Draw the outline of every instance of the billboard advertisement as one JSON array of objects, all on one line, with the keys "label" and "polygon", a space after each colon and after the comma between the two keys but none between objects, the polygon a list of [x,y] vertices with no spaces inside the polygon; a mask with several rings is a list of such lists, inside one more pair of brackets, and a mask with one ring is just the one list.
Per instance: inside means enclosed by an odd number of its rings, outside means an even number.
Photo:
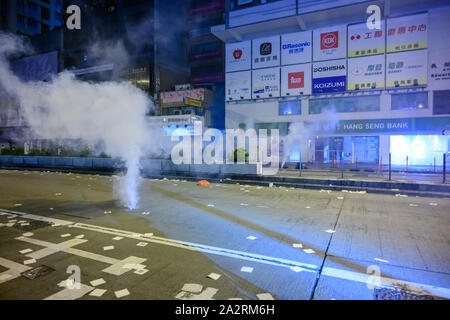
[{"label": "billboard advertisement", "polygon": [[226,72],[231,72],[236,71],[247,70],[251,69],[251,41],[243,41],[245,42],[231,43],[226,44]]},{"label": "billboard advertisement", "polygon": [[345,58],[347,55],[347,28],[346,24],[341,26],[329,27],[327,28],[314,30],[313,36],[314,46],[313,55],[314,61],[320,61],[325,60]]},{"label": "billboard advertisement", "polygon": [[427,37],[428,29],[428,15],[426,13],[422,14],[396,18],[387,20],[387,52],[396,52],[421,49],[424,49],[428,47],[428,41]]},{"label": "billboard advertisement", "polygon": [[280,36],[274,36],[266,38],[253,40],[252,44],[253,48],[253,59],[252,65],[254,69],[259,68],[278,66],[280,65]]},{"label": "billboard advertisement", "polygon": [[367,28],[367,24],[363,23],[363,24],[352,25],[348,27],[348,33],[347,37],[348,45],[348,56],[349,58],[365,56],[371,55],[382,54],[385,52],[385,21],[381,21],[381,30],[372,30]]},{"label": "billboard advertisement", "polygon": [[251,71],[242,71],[240,72],[226,73],[226,100],[229,101],[234,100],[238,100],[251,99]]},{"label": "billboard advertisement", "polygon": [[304,32],[300,32],[282,35],[281,38],[281,65],[287,65],[303,63],[307,63],[312,61],[312,31],[306,31]]},{"label": "billboard advertisement", "polygon": [[429,85],[430,89],[435,90],[450,90],[450,49],[446,49],[448,50],[429,51],[429,62],[428,64],[429,68],[428,72],[429,78]]},{"label": "billboard advertisement", "polygon": [[348,91],[359,90],[365,90],[384,89],[385,85],[385,55],[378,55],[371,57],[365,57],[350,59],[348,61]]},{"label": "billboard advertisement", "polygon": [[339,59],[341,60],[336,60],[317,63],[313,63],[312,86],[312,93],[318,93],[339,92],[346,91],[347,87],[347,64],[346,59]]},{"label": "billboard advertisement", "polygon": [[308,64],[303,64],[281,67],[281,96],[286,96],[311,95],[311,63],[306,63]]},{"label": "billboard advertisement", "polygon": [[386,87],[389,88],[408,87],[413,86],[423,86],[427,84],[427,69],[428,67],[427,50],[417,50],[419,51],[404,52],[389,54],[387,55],[386,80]]},{"label": "billboard advertisement", "polygon": [[252,73],[252,81],[253,85],[252,90],[252,98],[256,99],[263,98],[280,97],[280,67],[275,67],[277,68],[273,68],[254,70]]}]

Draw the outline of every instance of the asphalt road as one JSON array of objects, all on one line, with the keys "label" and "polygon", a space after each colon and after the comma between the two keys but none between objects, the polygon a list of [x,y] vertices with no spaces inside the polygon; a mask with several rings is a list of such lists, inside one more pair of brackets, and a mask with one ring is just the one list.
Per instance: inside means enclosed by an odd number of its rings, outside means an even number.
[{"label": "asphalt road", "polygon": [[[425,298],[431,296],[435,299],[450,298],[450,200],[387,195],[252,186],[224,183],[201,187],[192,182],[176,180],[141,180],[139,209],[131,211],[124,209],[114,197],[114,183],[119,177],[28,171],[0,171],[0,299],[260,299],[270,297],[277,299],[374,299],[381,289],[402,294],[388,296]],[[80,269],[81,289],[70,291],[65,280],[73,275],[67,271],[70,266]],[[40,266],[49,266],[53,270],[32,280],[20,274]],[[217,280],[207,277],[213,273],[221,276]]]}]

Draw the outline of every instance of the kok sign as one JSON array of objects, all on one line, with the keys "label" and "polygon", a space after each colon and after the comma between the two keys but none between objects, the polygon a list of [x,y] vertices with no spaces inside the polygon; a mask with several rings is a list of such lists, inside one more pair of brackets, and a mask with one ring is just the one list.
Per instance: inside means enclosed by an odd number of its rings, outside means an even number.
[{"label": "kok sign", "polygon": [[283,67],[281,69],[281,96],[288,96],[307,95],[311,95],[311,64],[309,63],[307,64],[302,64]]},{"label": "kok sign", "polygon": [[314,44],[314,48],[313,53],[314,61],[328,60],[332,59],[345,58],[347,54],[347,50],[346,25],[342,26],[332,27],[329,28],[314,30],[314,36],[313,34]]},{"label": "kok sign", "polygon": [[243,42],[226,44],[226,72],[230,72],[243,70],[247,70],[251,69],[251,41],[245,41]]}]

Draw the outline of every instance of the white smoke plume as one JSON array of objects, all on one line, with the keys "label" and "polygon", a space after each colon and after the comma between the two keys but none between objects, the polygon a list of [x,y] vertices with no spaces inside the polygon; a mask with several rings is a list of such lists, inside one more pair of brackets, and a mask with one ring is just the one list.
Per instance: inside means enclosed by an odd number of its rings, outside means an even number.
[{"label": "white smoke plume", "polygon": [[26,48],[23,41],[15,36],[0,33],[0,87],[18,100],[25,120],[32,129],[36,138],[55,139],[80,139],[91,145],[102,145],[105,153],[113,157],[123,160],[128,172],[118,184],[120,199],[124,205],[130,209],[136,208],[139,200],[138,192],[140,167],[141,159],[148,148],[148,139],[150,135],[146,121],[146,114],[153,105],[150,99],[139,89],[126,82],[110,82],[94,83],[79,81],[71,72],[64,72],[57,75],[49,82],[23,82],[11,72],[7,58],[12,54],[23,52]]}]

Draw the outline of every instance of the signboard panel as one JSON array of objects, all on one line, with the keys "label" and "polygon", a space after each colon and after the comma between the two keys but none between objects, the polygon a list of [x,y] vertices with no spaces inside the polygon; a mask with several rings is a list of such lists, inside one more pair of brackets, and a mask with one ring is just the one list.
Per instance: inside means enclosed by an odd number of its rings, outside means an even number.
[{"label": "signboard panel", "polygon": [[277,68],[273,68],[253,70],[252,75],[252,81],[253,85],[252,92],[252,98],[256,99],[259,98],[263,98],[280,97],[280,67],[275,67]]},{"label": "signboard panel", "polygon": [[231,72],[236,71],[247,70],[251,69],[251,41],[243,41],[245,42],[231,43],[226,44],[226,72]]},{"label": "signboard panel", "polygon": [[346,91],[347,87],[347,64],[346,59],[339,59],[341,60],[336,60],[317,63],[313,63],[312,86],[312,93],[318,93],[337,92]]},{"label": "signboard panel", "polygon": [[303,63],[312,62],[312,31],[306,31],[304,32],[300,32],[282,35],[281,38],[281,65],[287,65]]},{"label": "signboard panel", "polygon": [[281,67],[281,96],[311,95],[311,63],[303,64]]},{"label": "signboard panel", "polygon": [[425,13],[423,14],[396,18],[387,20],[387,52],[396,52],[423,49],[428,47],[428,41],[427,37],[428,27],[428,15]]},{"label": "signboard panel", "polygon": [[348,59],[348,91],[357,90],[363,90],[384,89],[385,85],[385,55],[378,55],[376,56]]},{"label": "signboard panel", "polygon": [[175,91],[165,92],[161,92],[160,97],[161,103],[164,107],[166,105],[168,106],[172,104],[181,105],[179,104],[184,104],[185,98],[187,97],[192,98],[196,100],[205,101],[206,97],[206,90],[202,88],[198,88],[198,89],[187,90]]},{"label": "signboard panel", "polygon": [[253,40],[252,45],[253,51],[252,62],[253,69],[260,68],[278,66],[280,65],[280,36],[274,36],[266,38]]},{"label": "signboard panel", "polygon": [[429,88],[433,90],[450,90],[450,50],[446,49],[448,50],[429,51],[428,76],[429,74]]},{"label": "signboard panel", "polygon": [[416,86],[422,86],[427,85],[427,71],[428,63],[427,50],[417,50],[419,51],[404,52],[389,54],[387,55],[386,78],[386,88],[392,88]]},{"label": "signboard panel", "polygon": [[345,58],[347,55],[347,28],[345,24],[341,26],[337,26],[314,30],[313,37],[314,45],[313,49],[313,53],[314,61],[318,61],[334,59]]},{"label": "signboard panel", "polygon": [[381,54],[385,52],[385,21],[381,21],[381,30],[374,30],[368,29],[366,23],[348,26],[348,31],[347,40],[348,42],[348,56],[349,58],[365,56],[372,55]]},{"label": "signboard panel", "polygon": [[251,71],[242,71],[240,72],[226,73],[226,101],[237,100],[242,100],[246,99],[247,100],[251,99]]}]

